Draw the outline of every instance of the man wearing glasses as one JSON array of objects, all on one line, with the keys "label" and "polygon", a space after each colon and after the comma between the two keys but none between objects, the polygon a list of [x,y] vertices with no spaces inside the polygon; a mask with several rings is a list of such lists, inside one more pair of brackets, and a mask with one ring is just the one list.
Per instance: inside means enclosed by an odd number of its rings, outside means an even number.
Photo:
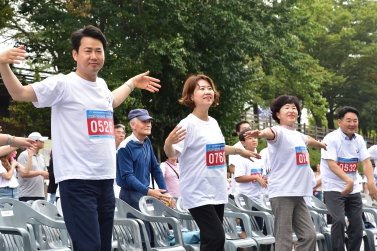
[{"label": "man wearing glasses", "polygon": [[[45,161],[42,155],[38,153],[39,150],[44,148],[44,143],[49,137],[44,137],[38,132],[33,132],[27,137],[36,141],[36,147],[32,159],[32,165],[29,173],[25,174],[21,172],[18,174],[18,178],[19,186],[18,185],[19,200],[22,201],[45,199],[44,179],[49,179],[49,174],[46,167]],[[26,149],[19,156],[17,160],[21,165],[25,166],[28,158],[28,153]]]}]

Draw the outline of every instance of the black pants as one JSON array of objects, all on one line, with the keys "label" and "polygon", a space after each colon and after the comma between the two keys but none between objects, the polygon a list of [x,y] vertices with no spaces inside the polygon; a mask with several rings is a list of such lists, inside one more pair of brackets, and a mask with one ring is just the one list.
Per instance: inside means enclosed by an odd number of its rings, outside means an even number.
[{"label": "black pants", "polygon": [[19,197],[19,201],[28,202],[26,201],[33,200],[31,201],[39,200],[43,200],[46,198],[42,197]]},{"label": "black pants", "polygon": [[363,234],[362,207],[362,201],[360,193],[344,195],[341,195],[340,192],[330,191],[325,191],[326,205],[332,217],[331,235],[332,247],[333,251],[345,251],[345,231],[344,233],[345,225],[345,215],[348,218],[349,224],[347,232],[348,238],[348,250],[359,250],[362,242]]},{"label": "black pants", "polygon": [[223,251],[225,242],[225,233],[222,225],[224,213],[224,203],[219,205],[206,205],[190,209],[188,209],[197,224],[200,230],[200,242],[201,240],[200,249],[202,251]]}]

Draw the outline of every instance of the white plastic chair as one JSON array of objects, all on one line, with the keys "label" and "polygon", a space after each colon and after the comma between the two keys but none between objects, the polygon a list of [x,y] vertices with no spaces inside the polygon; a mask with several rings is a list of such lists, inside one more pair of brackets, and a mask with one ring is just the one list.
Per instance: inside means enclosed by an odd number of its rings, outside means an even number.
[{"label": "white plastic chair", "polygon": [[[6,250],[24,250],[37,251],[35,236],[28,226],[28,222],[31,220],[38,222],[39,224],[58,229],[66,229],[65,223],[62,221],[56,220],[46,216],[36,211],[24,203],[19,201],[8,198],[0,198],[0,233],[4,234],[5,238],[2,240]],[[47,250],[64,251],[72,251],[67,245],[61,247]]]},{"label": "white plastic chair", "polygon": [[[145,229],[145,225],[142,229],[145,240],[145,242],[147,245],[147,249],[153,251],[158,250],[181,251],[186,251],[182,236],[181,229],[180,225],[177,219],[171,217],[167,217],[153,216],[147,215],[137,210],[132,207],[127,203],[120,199],[116,198],[116,207],[117,217],[122,217],[123,219],[127,218],[127,213],[131,214],[137,218],[144,221],[152,223],[162,223],[160,226],[164,227],[157,232],[154,232],[155,240],[155,244],[158,247],[150,247],[147,233]],[[164,225],[164,223],[169,224],[173,228],[173,232],[175,237],[175,246],[168,246],[167,234],[161,234],[161,232],[166,232],[170,230]]]}]

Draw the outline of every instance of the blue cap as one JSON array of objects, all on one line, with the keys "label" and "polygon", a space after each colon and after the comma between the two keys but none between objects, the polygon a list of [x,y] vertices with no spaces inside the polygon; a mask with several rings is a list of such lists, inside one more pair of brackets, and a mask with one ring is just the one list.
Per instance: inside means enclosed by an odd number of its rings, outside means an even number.
[{"label": "blue cap", "polygon": [[151,116],[150,118],[148,111],[144,109],[133,109],[135,110],[131,110],[128,115],[128,120],[131,120],[136,117],[137,118],[142,121],[150,120],[154,120]]}]

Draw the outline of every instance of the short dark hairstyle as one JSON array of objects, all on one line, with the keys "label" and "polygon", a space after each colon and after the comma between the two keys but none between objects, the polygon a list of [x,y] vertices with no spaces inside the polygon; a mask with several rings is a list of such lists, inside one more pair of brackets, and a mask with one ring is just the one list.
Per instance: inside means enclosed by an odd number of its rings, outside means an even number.
[{"label": "short dark hairstyle", "polygon": [[271,103],[270,108],[272,116],[272,117],[276,122],[280,124],[280,120],[277,116],[276,113],[279,112],[282,107],[287,104],[293,104],[295,105],[298,112],[298,116],[302,115],[301,114],[301,109],[299,101],[297,97],[296,96],[282,95],[280,96],[279,96]]},{"label": "short dark hairstyle", "polygon": [[236,124],[235,130],[236,128],[236,132],[240,132],[240,129],[241,125],[246,123],[250,125],[250,123],[248,121],[244,120],[240,121]]},{"label": "short dark hairstyle", "polygon": [[311,170],[312,168],[313,172],[317,172],[318,170],[317,169],[317,165],[311,165]]},{"label": "short dark hairstyle", "polygon": [[245,141],[245,139],[244,134],[249,131],[252,131],[252,129],[248,128],[249,129],[245,129],[240,132],[239,136],[238,136],[240,141]]},{"label": "short dark hairstyle", "polygon": [[85,37],[89,37],[100,40],[103,46],[104,51],[106,50],[106,46],[107,42],[105,36],[100,29],[92,25],[88,25],[81,29],[79,29],[73,32],[71,36],[71,42],[73,50],[74,50],[78,53],[82,38]]},{"label": "short dark hairstyle", "polygon": [[192,75],[185,81],[182,93],[182,97],[179,101],[179,103],[187,106],[191,108],[195,108],[195,103],[191,100],[191,96],[194,92],[199,80],[204,80],[208,82],[212,88],[214,92],[214,99],[212,104],[211,107],[216,107],[219,102],[219,98],[220,94],[219,93],[216,89],[213,80],[209,77],[205,75],[201,74],[197,75]]},{"label": "short dark hairstyle", "polygon": [[357,117],[359,117],[359,113],[357,109],[353,107],[347,106],[340,108],[338,112],[338,119],[340,119],[340,120],[344,118],[345,114],[350,112],[356,114]]}]

